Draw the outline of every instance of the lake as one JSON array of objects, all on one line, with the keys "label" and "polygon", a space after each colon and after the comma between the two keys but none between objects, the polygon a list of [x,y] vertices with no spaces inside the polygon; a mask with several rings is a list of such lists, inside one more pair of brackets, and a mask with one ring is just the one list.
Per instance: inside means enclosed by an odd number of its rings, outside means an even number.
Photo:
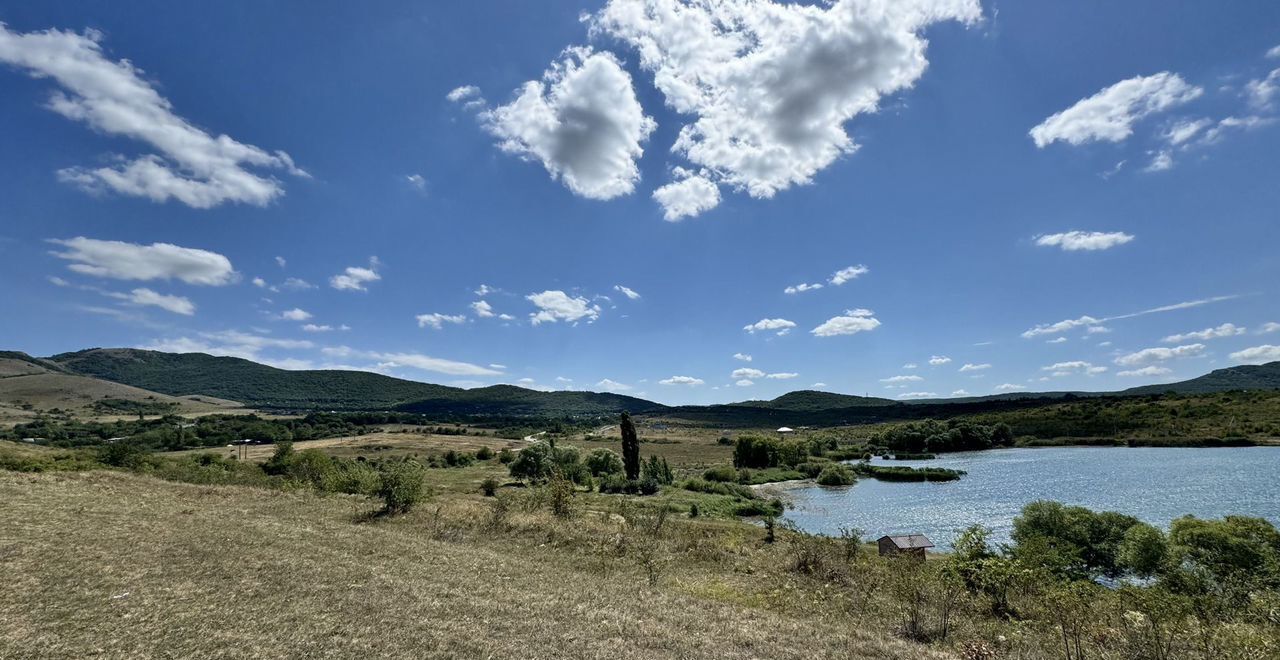
[{"label": "lake", "polygon": [[1280,524],[1280,447],[1211,448],[1141,448],[1061,447],[1012,449],[942,455],[936,460],[916,461],[875,460],[875,464],[956,468],[968,472],[960,480],[946,483],[886,482],[864,478],[852,487],[834,488],[811,485],[787,490],[791,507],[785,517],[807,532],[837,535],[841,527],[860,528],[865,539],[900,533],[924,533],[941,549],[947,549],[960,530],[977,523],[992,529],[994,542],[1008,542],[1014,518],[1026,503],[1047,498],[1096,510],[1119,511],[1164,528],[1175,518],[1188,514],[1206,518],[1235,514],[1263,517]]}]

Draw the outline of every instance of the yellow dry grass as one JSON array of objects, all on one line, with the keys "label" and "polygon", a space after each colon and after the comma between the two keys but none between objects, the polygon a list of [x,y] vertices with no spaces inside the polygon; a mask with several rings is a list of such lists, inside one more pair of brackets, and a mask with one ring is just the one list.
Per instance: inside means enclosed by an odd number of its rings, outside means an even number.
[{"label": "yellow dry grass", "polygon": [[[730,560],[699,561],[696,538],[653,589],[631,557],[610,555],[619,533],[613,516],[584,513],[565,523],[539,513],[514,513],[502,532],[484,532],[482,505],[467,501],[429,504],[407,517],[370,523],[357,522],[375,505],[366,499],[172,483],[121,473],[0,474],[0,566],[6,581],[0,592],[0,658],[277,658],[281,657],[596,658],[946,658],[945,654],[855,625],[846,615],[825,615],[821,602],[791,610],[766,607],[767,597],[753,591],[760,577],[735,572]],[[751,562],[753,542],[744,525],[725,523],[726,535],[739,534],[740,562]],[[733,552],[733,544],[719,540],[720,552]],[[716,525],[703,525],[700,534],[718,533]],[[711,565],[724,567],[719,574],[707,574]]]}]

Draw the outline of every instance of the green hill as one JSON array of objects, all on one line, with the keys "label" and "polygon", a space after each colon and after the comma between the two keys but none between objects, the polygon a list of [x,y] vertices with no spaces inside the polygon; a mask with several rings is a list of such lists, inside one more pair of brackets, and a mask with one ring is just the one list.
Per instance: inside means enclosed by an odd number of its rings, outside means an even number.
[{"label": "green hill", "polygon": [[738,406],[802,412],[873,406],[897,405],[898,402],[883,398],[858,396],[811,390],[801,390],[788,393],[768,401],[750,401],[734,404]]},{"label": "green hill", "polygon": [[52,356],[49,360],[69,371],[176,396],[203,395],[235,400],[255,408],[297,410],[402,410],[411,412],[486,415],[591,415],[662,408],[657,404],[632,397],[584,392],[539,392],[506,384],[470,390],[401,379],[369,372],[334,370],[284,370],[233,357],[221,357],[198,353],[179,354],[135,349],[90,349]]},{"label": "green hill", "polygon": [[1120,394],[1133,395],[1156,394],[1174,392],[1181,394],[1192,394],[1244,390],[1271,390],[1280,389],[1280,361],[1258,365],[1244,365],[1214,370],[1208,374],[1185,381],[1174,383],[1136,387],[1125,390]]}]

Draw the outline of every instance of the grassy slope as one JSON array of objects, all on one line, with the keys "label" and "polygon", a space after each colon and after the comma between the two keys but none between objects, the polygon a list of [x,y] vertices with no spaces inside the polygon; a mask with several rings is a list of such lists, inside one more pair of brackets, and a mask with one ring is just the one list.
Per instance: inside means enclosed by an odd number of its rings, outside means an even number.
[{"label": "grassy slope", "polygon": [[[555,658],[750,657],[940,658],[951,657],[871,632],[841,616],[825,616],[819,607],[781,612],[739,592],[759,578],[731,573],[710,576],[697,560],[679,562],[654,590],[633,563],[607,556],[583,544],[609,543],[609,536],[589,514],[567,524],[529,513],[512,521],[517,530],[495,539],[461,528],[455,533],[435,525],[430,508],[400,519],[360,524],[353,521],[372,507],[368,500],[169,483],[138,476],[104,472],[36,475],[0,472],[0,565],[8,584],[0,593],[0,657],[396,657],[506,657]],[[467,516],[462,512],[445,512],[445,519]]]},{"label": "grassy slope", "polygon": [[[100,399],[118,399],[143,403],[173,403],[177,413],[197,413],[214,411],[237,406],[233,401],[196,401],[174,397],[120,383],[58,371],[56,365],[45,365],[30,359],[25,359],[9,354],[0,356],[0,421],[24,421],[35,413],[57,408],[84,417],[98,417],[100,413],[94,410],[92,404]],[[24,404],[30,405],[31,411],[21,409]]]}]

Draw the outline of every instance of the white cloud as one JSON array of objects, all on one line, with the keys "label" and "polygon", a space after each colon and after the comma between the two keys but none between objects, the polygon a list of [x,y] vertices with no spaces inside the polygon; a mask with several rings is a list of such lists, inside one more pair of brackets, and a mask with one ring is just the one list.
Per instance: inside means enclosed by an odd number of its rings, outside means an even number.
[{"label": "white cloud", "polygon": [[1271,48],[1265,53],[1265,57],[1271,59],[1280,59],[1280,45]]},{"label": "white cloud", "polygon": [[162,280],[177,279],[188,284],[218,286],[234,283],[238,276],[225,256],[214,252],[162,243],[147,245],[77,237],[69,240],[49,240],[68,249],[51,254],[71,262],[67,269],[81,274],[99,277],[126,280]]},{"label": "white cloud", "polygon": [[446,96],[447,100],[456,103],[475,99],[479,97],[481,93],[480,89],[473,85],[465,85],[452,89]]},{"label": "white cloud", "polygon": [[630,391],[634,388],[630,385],[629,385],[606,378],[596,383],[595,386],[604,390],[614,392]]},{"label": "white cloud", "polygon": [[913,369],[917,369],[918,365],[914,363],[907,363],[902,366],[903,369],[911,370]]},{"label": "white cloud", "polygon": [[703,385],[704,381],[697,378],[686,376],[672,376],[672,377],[658,381],[661,385],[685,385],[690,387]]},{"label": "white cloud", "polygon": [[1160,347],[1143,349],[1132,353],[1120,356],[1115,359],[1116,364],[1128,367],[1138,366],[1180,358],[1193,357],[1202,355],[1206,347],[1202,344],[1197,343],[1171,348]]},{"label": "white cloud", "polygon": [[296,321],[305,321],[311,319],[313,315],[310,313],[300,308],[295,308],[281,313],[280,318],[285,320]]},{"label": "white cloud", "polygon": [[827,384],[824,382],[816,382],[811,385],[811,387],[816,389],[821,388],[826,388]]},{"label": "white cloud", "polygon": [[683,168],[675,168],[677,180],[657,188],[652,194],[653,199],[663,208],[664,219],[670,222],[678,221],[686,217],[696,216],[719,205],[721,198],[719,187],[705,175],[694,173]]},{"label": "white cloud", "polygon": [[613,0],[592,18],[592,31],[621,40],[639,51],[641,66],[653,74],[654,82],[675,112],[694,117],[681,131],[672,150],[710,173],[707,180],[765,199],[796,184],[808,184],[816,173],[857,148],[843,126],[855,116],[876,111],[883,96],[910,88],[926,70],[926,42],[920,33],[932,23],[953,19],[971,23],[981,18],[978,0],[953,0],[946,2],[867,2],[859,0],[838,0],[825,4],[777,3],[767,0],[739,0],[732,2],[681,2],[677,0]]},{"label": "white cloud", "polygon": [[1070,319],[1051,324],[1038,325],[1030,330],[1021,333],[1024,338],[1031,338],[1039,335],[1060,333],[1074,328],[1102,323],[1103,320],[1088,316],[1083,316],[1077,319]]},{"label": "white cloud", "polygon": [[1050,371],[1054,377],[1062,377],[1081,374],[1092,376],[1107,372],[1108,368],[1104,366],[1096,366],[1086,361],[1079,360],[1059,362],[1052,365],[1040,368],[1043,371]]},{"label": "white cloud", "polygon": [[307,176],[283,150],[272,153],[224,135],[212,136],[176,114],[169,100],[160,95],[140,70],[127,60],[112,61],[105,56],[100,44],[102,33],[88,29],[82,34],[52,29],[41,32],[14,33],[0,22],[0,61],[27,71],[33,77],[55,80],[62,89],[52,94],[46,107],[68,119],[81,121],[102,134],[138,141],[157,151],[129,160],[121,156],[119,165],[94,168],[73,167],[59,171],[59,179],[92,191],[110,189],[122,194],[145,197],[157,202],[175,199],[194,208],[210,208],[228,201],[264,206],[285,193],[278,179],[253,173],[248,167],[283,170],[298,176]]},{"label": "white cloud", "polygon": [[1219,338],[1241,335],[1246,333],[1246,329],[1242,327],[1238,327],[1231,323],[1225,323],[1219,326],[1198,331],[1184,333],[1171,335],[1160,340],[1164,343],[1178,343],[1190,340],[1197,340],[1204,341]]},{"label": "white cloud", "polygon": [[1026,386],[1018,384],[1005,383],[992,388],[996,392],[1005,392],[1025,390]]},{"label": "white cloud", "polygon": [[488,318],[496,316],[491,306],[487,301],[479,300],[470,304],[470,307],[477,316],[483,318]]},{"label": "white cloud", "polygon": [[1063,233],[1036,236],[1036,245],[1041,246],[1059,247],[1065,251],[1093,250],[1104,250],[1133,241],[1135,236],[1121,232],[1087,232],[1074,230]]},{"label": "white cloud", "polygon": [[967,363],[959,368],[959,372],[971,372],[989,369],[993,366],[988,363],[972,364],[974,363]]},{"label": "white cloud", "polygon": [[1166,171],[1172,168],[1174,164],[1171,150],[1160,150],[1154,153],[1152,159],[1143,171],[1148,172],[1157,172]]},{"label": "white cloud", "polygon": [[740,368],[735,370],[731,374],[731,378],[735,379],[752,378],[761,378],[765,376],[765,372],[752,368]]},{"label": "white cloud", "polygon": [[869,272],[868,267],[861,265],[847,267],[836,271],[829,279],[829,283],[836,286],[840,286],[847,282],[857,278]]},{"label": "white cloud", "polygon": [[898,375],[891,377],[880,379],[880,382],[889,383],[918,382],[925,379],[916,375]]},{"label": "white cloud", "polygon": [[1245,84],[1245,91],[1250,105],[1263,110],[1270,109],[1272,99],[1280,93],[1280,68],[1272,70],[1265,78],[1251,80]]},{"label": "white cloud", "polygon": [[970,394],[967,390],[963,389],[954,390],[951,394],[951,396],[956,397],[970,396]]},{"label": "white cloud", "polygon": [[753,334],[759,331],[777,331],[776,334],[780,336],[788,334],[797,324],[789,320],[779,318],[775,319],[769,319],[765,318],[755,323],[744,326],[744,330]]},{"label": "white cloud", "polygon": [[1260,364],[1268,362],[1280,360],[1280,346],[1268,345],[1262,345],[1244,349],[1230,354],[1230,358],[1237,362],[1252,364]]},{"label": "white cloud", "polygon": [[1191,308],[1228,300],[1239,298],[1239,295],[1226,295],[1202,299],[1187,301],[1099,319],[1087,315],[1076,319],[1069,319],[1055,323],[1038,325],[1031,329],[1022,333],[1022,337],[1027,338],[1048,334],[1055,334],[1067,331],[1077,327],[1098,325],[1105,322],[1132,318],[1152,314]]},{"label": "white cloud", "polygon": [[446,315],[438,313],[431,313],[429,314],[420,314],[415,317],[419,328],[429,327],[438,330],[442,329],[445,323],[457,324],[461,324],[466,321],[466,317],[462,315]]},{"label": "white cloud", "polygon": [[735,353],[733,356],[734,359],[741,361],[747,362],[751,362],[753,359],[752,355],[741,353]]},{"label": "white cloud", "polygon": [[154,306],[173,313],[189,316],[195,314],[196,306],[187,298],[179,296],[161,294],[146,288],[138,288],[133,290],[128,294],[118,294],[118,296],[132,304],[143,306]]},{"label": "white cloud", "polygon": [[824,337],[856,334],[860,332],[873,330],[881,325],[880,321],[873,317],[873,311],[859,308],[846,311],[844,315],[833,317],[811,330],[812,334],[819,337]]},{"label": "white cloud", "polygon": [[513,102],[482,113],[481,118],[487,130],[500,140],[499,145],[504,151],[541,162],[553,178],[560,179],[573,193],[587,198],[605,200],[632,193],[640,175],[636,161],[643,153],[642,144],[657,125],[645,114],[635,95],[630,76],[610,52],[594,52],[589,47],[567,48],[562,60],[553,64],[544,74],[542,80],[526,82]]},{"label": "white cloud", "polygon": [[739,387],[747,387],[752,386],[756,383],[749,379],[741,379],[737,381],[736,380],[735,385]]},{"label": "white cloud", "polygon": [[369,267],[348,267],[340,274],[330,277],[330,286],[336,290],[367,291],[366,284],[381,280],[381,276],[377,271],[381,264],[377,256],[370,257]]},{"label": "white cloud", "polygon": [[1189,141],[1205,129],[1214,124],[1213,120],[1206,118],[1182,120],[1171,124],[1160,137],[1171,146],[1179,146]]},{"label": "white cloud", "polygon": [[301,329],[306,332],[311,332],[315,333],[332,331],[334,328],[329,325],[321,325],[308,323],[301,326]]},{"label": "white cloud", "polygon": [[416,173],[405,176],[406,181],[413,189],[420,191],[425,191],[427,183],[424,177]]},{"label": "white cloud", "polygon": [[254,277],[251,281],[254,286],[260,288],[265,288],[267,285],[266,281],[260,277]]},{"label": "white cloud", "polygon": [[801,284],[789,286],[784,289],[784,293],[793,295],[798,293],[822,289],[824,284],[818,283],[801,283]]},{"label": "white cloud", "polygon": [[277,263],[280,268],[286,268],[287,262],[285,258],[281,256],[275,256],[274,259]]},{"label": "white cloud", "polygon": [[[938,366],[949,363],[953,360],[947,356],[934,355],[929,359],[928,363],[932,366]],[[910,368],[914,368],[914,364],[913,366]]]},{"label": "white cloud", "polygon": [[1068,340],[1066,337],[1060,336],[1053,339],[1047,340],[1046,343],[1051,344],[1059,344],[1067,342]]},{"label": "white cloud", "polygon": [[1131,136],[1134,123],[1152,114],[1167,110],[1195,99],[1203,93],[1203,88],[1187,84],[1178,74],[1162,72],[1149,76],[1139,76],[1118,82],[1048,118],[1028,132],[1038,148],[1043,148],[1055,141],[1063,141],[1074,146],[1097,140],[1119,142]]},{"label": "white cloud", "polygon": [[937,397],[937,394],[933,392],[907,392],[905,393],[900,393],[897,398],[902,399],[912,399],[933,398]]},{"label": "white cloud", "polygon": [[183,353],[196,352],[219,356],[238,357],[251,360],[267,362],[258,355],[264,349],[298,350],[314,348],[312,342],[305,340],[279,339],[232,330],[198,333],[198,338],[185,337],[157,340],[139,347],[152,350]]},{"label": "white cloud", "polygon": [[562,291],[556,290],[550,290],[539,293],[531,294],[525,297],[539,308],[538,312],[529,314],[533,325],[538,325],[545,322],[552,322],[563,321],[573,323],[585,318],[589,322],[593,322],[599,317],[600,307],[581,297],[572,297]]},{"label": "white cloud", "polygon": [[1266,334],[1280,331],[1280,322],[1268,322],[1262,325],[1258,331],[1259,334]]},{"label": "white cloud", "polygon": [[1103,334],[1110,333],[1113,331],[1111,329],[1105,326],[1095,325],[1086,328],[1086,334],[1090,335],[1095,334]]},{"label": "white cloud", "polygon": [[490,368],[468,363],[438,358],[415,353],[367,353],[368,357],[381,361],[379,366],[386,368],[406,367],[450,375],[465,376],[501,375],[501,371]]},{"label": "white cloud", "polygon": [[280,288],[291,290],[307,290],[316,288],[316,285],[310,283],[300,278],[294,277],[288,277],[280,286]]},{"label": "white cloud", "polygon": [[614,290],[619,292],[626,296],[628,299],[635,300],[642,297],[639,293],[623,285],[615,285]]},{"label": "white cloud", "polygon": [[779,372],[767,374],[766,378],[778,380],[787,380],[796,378],[800,374],[793,372]]},{"label": "white cloud", "polygon": [[1131,370],[1125,370],[1117,372],[1117,376],[1124,377],[1153,377],[1166,375],[1172,373],[1172,369],[1153,365]]},{"label": "white cloud", "polygon": [[497,292],[498,289],[490,287],[486,284],[481,284],[474,292],[476,296],[482,297],[486,296],[491,293]]}]

